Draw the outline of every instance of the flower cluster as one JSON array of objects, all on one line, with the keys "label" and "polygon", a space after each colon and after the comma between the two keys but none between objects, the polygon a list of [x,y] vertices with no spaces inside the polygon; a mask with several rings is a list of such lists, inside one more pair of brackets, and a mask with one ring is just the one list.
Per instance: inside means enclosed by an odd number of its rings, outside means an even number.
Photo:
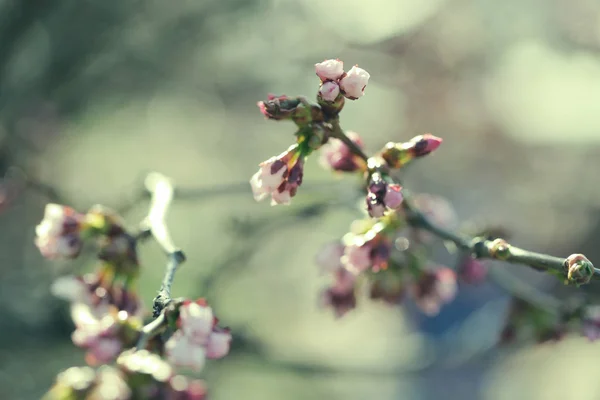
[{"label": "flower cluster", "polygon": [[425,264],[411,252],[404,254],[395,248],[392,239],[402,223],[397,217],[389,216],[375,223],[371,220],[355,221],[351,230],[342,241],[325,245],[317,255],[316,262],[323,271],[333,274],[334,282],[322,294],[322,305],[333,308],[335,315],[341,317],[357,305],[356,297],[357,287],[360,279],[370,286],[370,298],[380,299],[390,304],[399,304],[406,293],[410,295],[420,309],[427,315],[436,315],[440,310],[441,306],[451,301],[454,297],[457,289],[455,272],[445,267],[435,268]]},{"label": "flower cluster", "polygon": [[207,394],[205,383],[201,380],[175,374],[172,368],[159,356],[144,350],[138,351],[128,351],[121,354],[118,359],[115,366],[105,365],[95,370],[89,367],[72,367],[59,374],[54,385],[42,400],[133,400],[137,399],[158,400],[206,400]]},{"label": "flower cluster", "polygon": [[325,101],[330,102],[335,102],[340,95],[352,100],[355,100],[363,96],[370,77],[369,73],[356,65],[351,68],[347,73],[344,70],[343,62],[338,59],[330,59],[314,65],[317,76],[321,79],[321,85],[318,96]]},{"label": "flower cluster", "polygon": [[212,310],[206,303],[204,299],[200,299],[194,302],[186,301],[179,307],[179,317],[177,321],[178,329],[165,344],[167,359],[175,365],[201,371],[205,363],[205,358],[214,359],[222,358],[229,352],[231,337],[229,329],[217,327],[218,319],[214,317]]},{"label": "flower cluster", "polygon": [[[48,206],[43,220],[37,230],[36,242],[42,254],[49,258],[76,258],[86,240],[93,240],[97,248],[98,268],[88,274],[61,276],[51,286],[52,293],[70,302],[71,314],[75,327],[72,337],[73,343],[86,351],[85,361],[92,366],[104,366],[97,370],[89,368],[72,368],[59,375],[56,384],[46,395],[46,399],[160,399],[202,400],[206,398],[206,390],[203,382],[174,374],[172,365],[200,369],[207,358],[221,358],[229,352],[231,337],[228,329],[219,327],[210,307],[202,299],[195,302],[182,299],[166,299],[165,306],[160,310],[161,316],[145,326],[141,322],[146,313],[138,298],[136,287],[140,267],[137,252],[138,241],[148,235],[130,235],[124,227],[124,221],[112,210],[96,205],[85,214],[78,213],[69,207],[54,204]],[[159,333],[171,334],[160,337]]]}]

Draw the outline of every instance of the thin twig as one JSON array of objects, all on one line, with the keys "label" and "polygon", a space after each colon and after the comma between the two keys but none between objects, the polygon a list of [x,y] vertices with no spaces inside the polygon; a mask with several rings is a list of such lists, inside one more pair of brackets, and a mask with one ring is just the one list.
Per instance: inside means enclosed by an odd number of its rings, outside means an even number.
[{"label": "thin twig", "polygon": [[145,349],[150,339],[155,336],[163,329],[166,327],[167,320],[165,314],[161,313],[153,320],[142,328],[140,336],[136,345],[136,349],[140,350]]},{"label": "thin twig", "polygon": [[163,281],[158,294],[154,300],[153,309],[155,318],[159,316],[162,311],[171,300],[171,288],[175,274],[179,267],[185,260],[185,255],[182,250],[176,247],[167,228],[165,220],[168,208],[173,198],[174,192],[174,187],[170,180],[166,177],[158,173],[150,173],[145,181],[145,186],[152,197],[149,214],[142,224],[144,228],[148,229],[156,241],[166,253],[168,257],[168,261]]}]

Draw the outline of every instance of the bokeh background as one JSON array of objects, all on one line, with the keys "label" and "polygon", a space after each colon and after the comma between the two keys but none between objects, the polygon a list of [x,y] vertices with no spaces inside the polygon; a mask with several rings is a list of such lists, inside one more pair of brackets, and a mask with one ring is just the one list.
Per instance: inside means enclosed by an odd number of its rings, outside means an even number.
[{"label": "bokeh background", "polygon": [[[65,304],[49,294],[50,281],[73,268],[91,268],[90,261],[60,264],[44,261],[33,245],[34,230],[48,201],[58,198],[83,210],[95,203],[126,209],[125,218],[134,228],[147,211],[148,200],[139,197],[143,173],[154,170],[172,177],[180,187],[198,188],[199,195],[175,200],[168,217],[172,235],[189,256],[173,288],[177,296],[207,296],[222,320],[237,334],[232,356],[210,364],[205,373],[213,399],[361,399],[600,399],[600,347],[574,335],[556,344],[514,346],[503,350],[494,347],[510,296],[492,284],[461,288],[461,295],[436,318],[425,318],[409,303],[398,309],[362,300],[357,310],[339,321],[318,306],[318,293],[327,282],[314,265],[314,255],[322,244],[342,236],[358,212],[354,179],[335,179],[321,171],[314,157],[308,163],[304,184],[292,206],[273,208],[253,201],[247,182],[259,162],[287,148],[293,138],[290,124],[265,121],[254,105],[269,92],[314,96],[319,85],[312,64],[333,56],[367,69],[372,77],[364,98],[346,105],[342,127],[360,132],[372,152],[389,140],[401,141],[429,131],[446,139],[438,153],[412,168],[406,184],[413,189],[448,197],[462,221],[474,218],[506,226],[517,245],[561,256],[579,252],[600,260],[600,13],[598,0],[189,0],[104,0],[1,0],[0,5],[0,173],[7,175],[4,194],[25,174],[38,182],[5,203],[0,220],[0,399],[39,399],[61,369],[83,364],[83,353],[70,344],[71,325]],[[142,247],[142,295],[150,302],[158,288],[166,260],[156,245]],[[510,266],[498,266],[550,292],[562,293],[551,278]],[[449,256],[441,250],[437,262],[449,262]]]}]

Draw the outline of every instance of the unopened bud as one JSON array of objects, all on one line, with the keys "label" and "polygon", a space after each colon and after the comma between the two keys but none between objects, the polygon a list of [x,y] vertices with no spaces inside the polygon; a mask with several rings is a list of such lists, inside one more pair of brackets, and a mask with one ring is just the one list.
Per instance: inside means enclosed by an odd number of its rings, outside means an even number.
[{"label": "unopened bud", "polygon": [[490,253],[493,258],[499,260],[507,260],[510,256],[510,246],[504,239],[500,239],[500,238],[493,241],[489,246]]},{"label": "unopened bud", "polygon": [[594,266],[584,255],[580,254],[572,254],[565,260],[564,264],[564,268],[567,275],[567,279],[568,283],[573,283],[577,285],[587,284],[590,281],[594,274]]},{"label": "unopened bud", "polygon": [[269,95],[267,101],[259,101],[257,104],[262,114],[269,119],[278,120],[285,120],[292,119],[295,109],[301,104],[301,100],[298,98],[290,98],[284,95],[280,96]]},{"label": "unopened bud", "polygon": [[410,142],[412,145],[411,149],[415,157],[421,157],[429,154],[434,151],[439,147],[443,140],[442,139],[431,134],[426,134],[414,137]]}]

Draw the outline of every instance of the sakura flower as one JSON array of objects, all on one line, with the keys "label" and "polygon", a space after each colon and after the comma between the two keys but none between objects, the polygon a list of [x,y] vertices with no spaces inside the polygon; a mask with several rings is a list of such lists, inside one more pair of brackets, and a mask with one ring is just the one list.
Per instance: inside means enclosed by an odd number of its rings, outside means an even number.
[{"label": "sakura flower", "polygon": [[206,358],[222,358],[229,352],[231,339],[230,329],[217,327],[218,320],[214,316],[212,310],[202,298],[195,302],[187,301],[180,306],[178,324],[179,328],[166,343],[165,347],[168,359],[175,365],[199,370],[203,368]]},{"label": "sakura flower", "polygon": [[138,350],[134,348],[120,354],[116,361],[116,364],[120,371],[127,377],[127,381],[132,382],[137,382],[141,385],[136,387],[136,392],[141,393],[138,398],[154,398],[175,374],[170,364],[159,355],[146,350]]},{"label": "sakura flower", "polygon": [[[347,145],[335,138],[330,138],[325,145],[322,146],[320,150],[321,154],[320,159],[320,163],[323,168],[343,172],[352,172],[362,170],[366,167],[364,160],[350,151]],[[345,134],[361,149],[365,146],[364,145],[359,135],[355,132],[350,131]]]},{"label": "sakura flower", "polygon": [[400,185],[392,183],[388,183],[379,172],[375,172],[371,176],[366,199],[367,209],[370,216],[374,218],[379,218],[384,216],[385,212],[389,209],[394,210],[399,209],[403,201],[403,196],[401,192],[402,187]]},{"label": "sakura flower", "polygon": [[345,248],[342,260],[343,264],[351,271],[359,273],[370,269],[374,272],[387,268],[388,261],[391,253],[391,249],[392,245],[390,240],[379,234],[369,240],[363,242],[363,239],[355,240]]},{"label": "sakura flower", "polygon": [[211,308],[207,306],[204,301],[192,302],[189,301],[180,306],[179,313],[180,330],[188,337],[198,343],[205,343],[213,330],[215,319]]},{"label": "sakura flower", "polygon": [[355,284],[356,275],[344,268],[338,268],[334,273],[334,283],[322,293],[320,301],[322,306],[327,307],[331,307],[334,311],[336,317],[340,318],[348,312],[356,307]]},{"label": "sakura flower", "polygon": [[189,378],[182,375],[176,375],[170,379],[168,389],[167,400],[206,400],[207,392],[205,384],[202,380]]},{"label": "sakura flower", "polygon": [[370,76],[368,72],[361,68],[357,66],[353,66],[348,72],[340,81],[340,87],[345,97],[354,101],[364,95],[364,90],[368,83]]},{"label": "sakura flower", "polygon": [[121,327],[117,318],[112,315],[107,315],[100,319],[96,318],[88,307],[82,304],[73,305],[72,312],[72,317],[77,329],[72,334],[73,343],[77,346],[87,350],[86,359],[90,365],[105,364],[115,359],[121,351],[123,347],[123,343],[120,337]]},{"label": "sakura flower", "polygon": [[596,305],[587,307],[584,313],[582,320],[582,327],[584,336],[588,338],[591,342],[600,339],[600,306]]},{"label": "sakura flower", "polygon": [[317,75],[323,82],[328,81],[334,81],[339,79],[344,73],[343,62],[338,59],[330,59],[324,61],[320,63],[315,64],[315,70]]},{"label": "sakura flower", "polygon": [[204,367],[206,358],[206,349],[202,346],[196,344],[187,336],[181,331],[176,331],[165,344],[165,350],[168,361],[174,365],[199,371]]},{"label": "sakura flower", "polygon": [[128,400],[132,398],[132,392],[124,378],[123,374],[117,369],[105,365],[98,370],[96,376],[96,383],[94,386],[87,399],[92,400]]},{"label": "sakura flower", "polygon": [[69,207],[56,204],[48,204],[45,209],[44,217],[40,224],[36,227],[36,236],[35,243],[43,256],[50,259],[65,258],[75,258],[81,250],[82,246],[82,239],[80,235],[81,226],[84,216]]},{"label": "sakura flower", "polygon": [[425,271],[416,283],[411,286],[411,294],[416,304],[426,315],[433,316],[438,314],[442,306],[448,303],[454,299],[457,289],[455,272],[448,268],[441,268],[433,271]]},{"label": "sakura flower", "polygon": [[217,359],[222,358],[228,354],[230,349],[230,345],[232,338],[229,329],[223,328],[215,328],[208,337],[206,344],[206,356],[210,359]]},{"label": "sakura flower", "polygon": [[301,185],[303,177],[304,157],[299,151],[296,144],[277,157],[273,157],[261,163],[259,171],[251,178],[250,182],[254,196],[256,201],[261,201],[271,195],[271,205],[283,204],[286,205],[290,204],[291,200],[295,195],[299,186]]},{"label": "sakura flower", "polygon": [[327,81],[322,84],[319,90],[319,94],[323,100],[330,102],[334,102],[338,96],[340,92],[339,85],[335,82],[331,81]]},{"label": "sakura flower", "polygon": [[52,284],[50,289],[52,294],[59,298],[66,300],[74,304],[82,304],[87,305],[98,319],[106,314],[113,308],[119,311],[125,311],[130,315],[139,315],[143,310],[137,295],[134,291],[122,283],[112,282],[104,282],[103,277],[103,271],[96,273],[90,273],[83,276],[74,276],[70,275],[57,278]]}]

